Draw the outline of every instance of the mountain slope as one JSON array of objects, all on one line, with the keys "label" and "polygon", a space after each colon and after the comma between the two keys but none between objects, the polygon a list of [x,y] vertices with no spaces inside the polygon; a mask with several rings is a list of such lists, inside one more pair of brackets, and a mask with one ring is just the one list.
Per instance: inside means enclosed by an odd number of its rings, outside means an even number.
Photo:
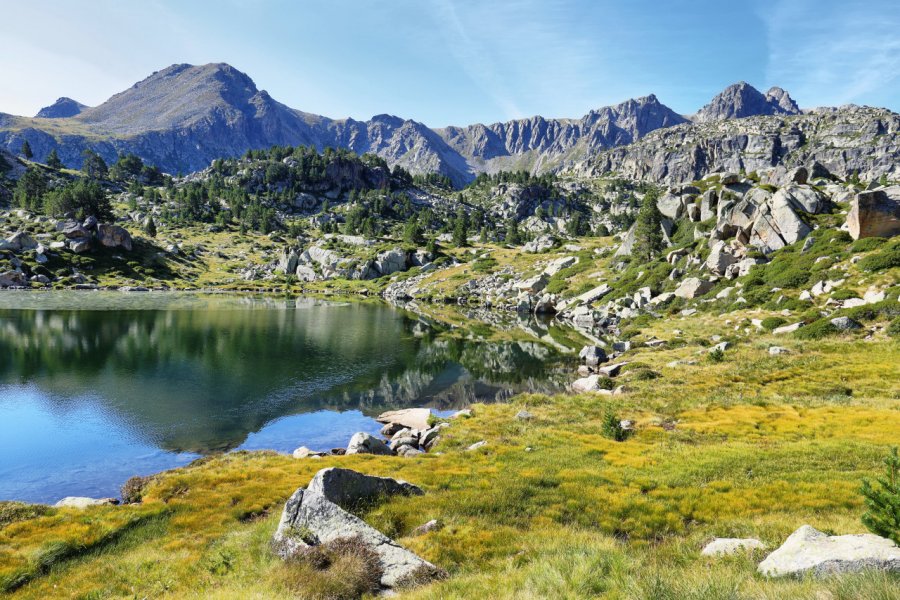
[{"label": "mountain slope", "polygon": [[180,64],[163,69],[92,109],[70,102],[44,109],[40,122],[17,117],[0,118],[0,144],[12,150],[28,139],[40,161],[54,147],[67,165],[79,167],[82,150],[90,147],[112,162],[119,153],[132,152],[170,172],[191,171],[206,167],[214,158],[239,155],[248,149],[284,145],[334,146],[351,149],[359,153],[372,152],[415,173],[438,172],[448,175],[458,185],[472,180],[477,172],[516,168],[536,171],[555,167],[563,158],[584,157],[589,152],[630,142],[655,129],[681,123],[685,120],[651,96],[590,112],[581,119],[546,119],[540,116],[508,122],[433,130],[421,123],[380,114],[367,121],[335,120],[295,110],[273,100],[265,91],[258,90],[250,77],[227,64],[190,65]]},{"label": "mountain slope", "polygon": [[40,162],[55,148],[66,166],[80,167],[84,149],[92,148],[111,163],[122,153],[131,152],[170,173],[197,171],[218,158],[239,156],[247,150],[279,145],[347,148],[361,154],[371,152],[414,173],[436,172],[449,176],[457,187],[469,183],[478,173],[520,169],[533,173],[573,169],[578,172],[615,171],[660,181],[683,181],[695,179],[714,169],[749,171],[799,159],[801,155],[820,160],[837,174],[846,175],[849,169],[877,175],[894,167],[888,164],[897,159],[896,114],[886,111],[870,113],[851,107],[803,113],[787,92],[774,86],[765,95],[745,82],[730,85],[689,120],[669,109],[653,95],[592,111],[579,119],[551,119],[539,116],[500,123],[431,129],[420,122],[380,114],[367,121],[337,120],[296,110],[278,102],[256,86],[250,77],[227,64],[173,65],[156,73],[91,109],[65,98],[40,112],[46,116],[34,119],[0,114],[0,146],[16,153],[26,139]]}]

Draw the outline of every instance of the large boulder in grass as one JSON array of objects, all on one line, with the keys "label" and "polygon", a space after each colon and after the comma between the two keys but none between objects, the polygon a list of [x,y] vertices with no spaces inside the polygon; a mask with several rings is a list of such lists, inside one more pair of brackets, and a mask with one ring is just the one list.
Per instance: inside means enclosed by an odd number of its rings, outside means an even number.
[{"label": "large boulder in grass", "polygon": [[691,299],[704,295],[711,290],[714,285],[713,283],[707,280],[702,280],[698,278],[689,278],[684,280],[683,280],[674,293],[677,296],[682,298]]},{"label": "large boulder in grass", "polygon": [[891,237],[900,234],[900,186],[892,186],[879,190],[860,192],[852,203],[846,222],[851,236],[855,239],[870,237]]},{"label": "large boulder in grass", "polygon": [[869,569],[893,572],[900,572],[900,548],[891,540],[872,534],[863,534],[830,536],[805,524],[787,538],[783,545],[766,557],[758,566],[758,572],[768,576],[801,576],[807,574],[818,576],[845,573],[853,573]]},{"label": "large boulder in grass", "polygon": [[306,488],[297,489],[285,505],[278,527],[273,537],[273,548],[281,558],[290,558],[313,546],[341,539],[354,539],[364,544],[377,554],[381,573],[381,586],[391,588],[408,581],[420,581],[439,576],[440,569],[404,548],[348,511],[393,495],[420,495],[424,493],[420,488],[404,481],[366,475],[348,469],[328,468],[318,472]]},{"label": "large boulder in grass", "polygon": [[129,232],[121,226],[110,224],[99,224],[97,227],[97,239],[103,246],[113,248],[122,248],[127,251],[132,251],[132,238]]}]

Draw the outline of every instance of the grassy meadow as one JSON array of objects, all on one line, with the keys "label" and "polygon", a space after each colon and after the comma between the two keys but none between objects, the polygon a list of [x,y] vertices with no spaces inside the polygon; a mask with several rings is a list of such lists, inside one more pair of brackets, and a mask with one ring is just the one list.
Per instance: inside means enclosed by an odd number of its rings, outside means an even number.
[{"label": "grassy meadow", "polygon": [[[742,329],[741,314],[703,315],[654,321],[633,339],[656,336],[669,342],[659,349],[639,346],[624,357],[632,363],[619,378],[629,390],[624,395],[521,395],[508,404],[477,405],[471,418],[454,419],[433,452],[414,458],[357,456],[298,459],[267,452],[224,454],[157,476],[144,488],[142,504],[82,510],[33,508],[7,504],[0,511],[0,588],[11,598],[137,598],[156,597],[253,598],[351,598],[366,588],[366,560],[344,553],[314,563],[282,563],[269,548],[284,500],[323,467],[340,466],[417,483],[426,496],[391,499],[362,515],[368,522],[448,572],[447,579],[401,592],[411,598],[725,598],[900,599],[900,577],[876,573],[817,579],[767,579],[755,573],[761,552],[725,558],[701,557],[700,548],[714,537],[758,537],[772,550],[803,523],[836,534],[863,532],[860,480],[876,475],[891,446],[900,443],[900,343],[881,332],[868,339],[856,332],[813,342]],[[602,436],[603,419],[610,412],[636,422],[635,434],[620,443]],[[708,337],[717,333],[734,342],[721,358],[710,358]],[[432,518],[443,527],[421,535],[412,531]],[[785,346],[790,353],[770,357],[769,345]],[[524,408],[535,417],[526,421],[514,417]],[[488,444],[472,452],[465,448],[483,439]]]}]

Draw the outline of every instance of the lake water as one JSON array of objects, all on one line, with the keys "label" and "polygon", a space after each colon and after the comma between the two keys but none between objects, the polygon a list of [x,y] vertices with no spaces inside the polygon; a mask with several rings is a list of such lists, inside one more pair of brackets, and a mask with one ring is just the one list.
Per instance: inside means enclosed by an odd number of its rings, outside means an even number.
[{"label": "lake water", "polygon": [[178,466],[206,454],[237,449],[270,449],[288,453],[301,444],[316,449],[343,447],[355,431],[377,433],[381,426],[372,417],[387,409],[426,405],[438,411],[457,409],[473,401],[498,401],[520,391],[552,391],[557,351],[536,341],[496,342],[463,341],[439,334],[441,328],[405,311],[381,305],[215,295],[100,292],[0,292],[0,499],[51,503],[65,496],[117,496],[121,484],[131,475],[145,475]]}]

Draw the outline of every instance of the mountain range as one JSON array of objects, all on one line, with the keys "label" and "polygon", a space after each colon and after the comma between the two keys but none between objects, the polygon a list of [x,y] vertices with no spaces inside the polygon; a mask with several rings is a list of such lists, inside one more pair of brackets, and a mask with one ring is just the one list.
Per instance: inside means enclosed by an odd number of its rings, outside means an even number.
[{"label": "mountain range", "polygon": [[[478,173],[522,169],[534,172],[595,167],[603,154],[639,142],[655,131],[673,129],[698,133],[725,121],[763,116],[781,120],[803,114],[788,92],[776,87],[763,94],[743,81],[728,87],[691,117],[681,116],[651,95],[592,111],[578,119],[552,119],[539,116],[500,123],[433,129],[419,122],[388,115],[377,115],[368,120],[334,119],[289,108],[258,88],[250,77],[230,65],[220,63],[197,66],[180,63],[158,71],[96,107],[88,107],[64,96],[31,118],[0,113],[0,146],[16,154],[27,139],[37,160],[42,160],[55,148],[65,165],[79,168],[85,148],[93,149],[111,163],[119,154],[131,152],[171,173],[196,171],[207,166],[216,158],[237,156],[250,149],[284,145],[346,148],[361,153],[371,152],[414,173],[436,172],[449,176],[456,186],[470,182]],[[694,166],[706,168],[710,161],[704,159]],[[776,151],[769,159],[780,159]]]}]

